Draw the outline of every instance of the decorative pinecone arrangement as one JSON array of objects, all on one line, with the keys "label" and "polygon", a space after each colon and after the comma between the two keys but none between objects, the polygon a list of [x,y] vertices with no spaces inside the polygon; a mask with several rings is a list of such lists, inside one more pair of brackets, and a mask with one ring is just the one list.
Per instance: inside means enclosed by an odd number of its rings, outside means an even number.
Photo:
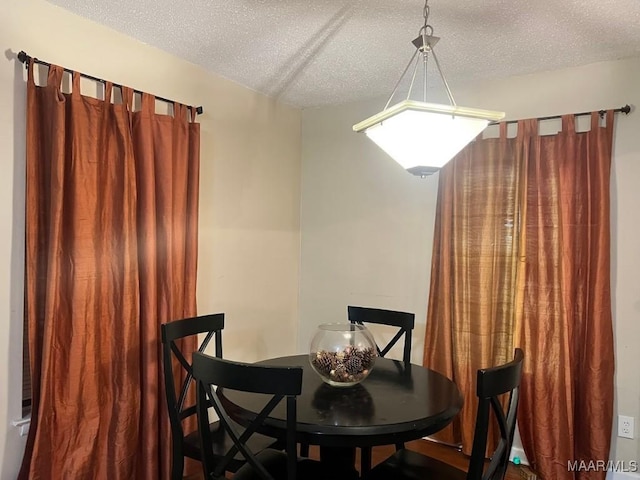
[{"label": "decorative pinecone arrangement", "polygon": [[311,362],[315,369],[322,375],[332,381],[344,383],[351,383],[358,382],[363,379],[368,375],[377,355],[375,349],[371,347],[360,348],[348,345],[344,350],[336,352],[321,350],[312,355]]}]

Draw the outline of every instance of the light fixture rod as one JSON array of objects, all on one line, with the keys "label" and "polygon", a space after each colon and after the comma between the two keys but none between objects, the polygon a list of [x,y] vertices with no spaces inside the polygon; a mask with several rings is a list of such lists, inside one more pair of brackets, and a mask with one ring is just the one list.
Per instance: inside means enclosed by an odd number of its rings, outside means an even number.
[{"label": "light fixture rod", "polygon": [[431,52],[438,70],[444,85],[451,104],[452,106],[456,106],[456,104],[449,86],[438,60],[435,51],[435,49],[431,48]]},{"label": "light fixture rod", "polygon": [[407,100],[410,100],[411,94],[415,81],[417,73],[419,62],[420,61],[419,57],[415,59],[415,64],[410,84],[408,89]]},{"label": "light fixture rod", "polygon": [[406,66],[402,74],[398,80],[386,104],[384,109],[386,110],[387,109],[396,93],[399,86],[401,82],[416,56],[418,52],[417,48]]},{"label": "light fixture rod", "polygon": [[424,65],[423,72],[424,77],[423,88],[423,101],[426,102],[427,100],[427,91],[428,73],[427,69],[428,57],[426,52],[423,52],[423,67]]}]

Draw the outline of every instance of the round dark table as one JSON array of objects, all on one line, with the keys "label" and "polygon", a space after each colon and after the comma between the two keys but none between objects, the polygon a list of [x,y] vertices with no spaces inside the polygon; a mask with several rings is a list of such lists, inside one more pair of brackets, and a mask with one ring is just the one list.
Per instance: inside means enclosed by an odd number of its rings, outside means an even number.
[{"label": "round dark table", "polygon": [[[308,354],[270,359],[259,363],[267,365],[299,366],[303,368],[302,394],[297,398],[297,442],[325,447],[362,447],[403,443],[420,438],[438,431],[450,423],[462,406],[462,397],[456,385],[443,375],[420,366],[383,358],[378,358],[370,375],[358,385],[344,388],[331,386],[324,383],[309,364]],[[223,391],[220,395],[226,409],[231,417],[240,424],[250,422],[266,403],[267,397],[260,394],[232,391]],[[286,427],[285,401],[280,403],[265,422],[263,433],[277,438],[281,437]]]}]

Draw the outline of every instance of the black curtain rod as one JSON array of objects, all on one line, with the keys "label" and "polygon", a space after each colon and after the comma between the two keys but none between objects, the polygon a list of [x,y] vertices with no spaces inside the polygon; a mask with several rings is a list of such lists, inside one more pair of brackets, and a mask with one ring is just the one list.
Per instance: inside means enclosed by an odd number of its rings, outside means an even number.
[{"label": "black curtain rod", "polygon": [[[626,115],[631,112],[631,106],[627,104],[627,105],[613,110],[614,113],[623,113]],[[539,121],[543,120],[560,119],[564,115],[552,115],[554,116],[539,117],[535,119]],[[501,123],[512,124],[517,122],[520,120],[511,120],[504,122],[492,122],[488,125],[497,125]],[[579,113],[574,113],[573,116],[582,116],[589,115],[593,112],[583,112]],[[601,118],[606,114],[607,110],[599,110],[598,113]]]},{"label": "black curtain rod", "polygon": [[[50,68],[51,64],[49,63],[30,56],[24,51],[20,51],[17,56],[18,60],[24,64],[26,68],[28,67],[30,62],[33,61],[38,64],[44,65]],[[106,83],[106,80],[90,75],[84,73],[80,73],[81,76],[88,79],[102,83]],[[155,99],[169,103],[174,103],[174,101],[172,100],[157,96],[155,96]],[[203,114],[203,106],[199,106],[195,109],[197,114]],[[64,67],[64,71],[72,74],[74,71]],[[134,93],[143,93],[142,91],[134,89]],[[120,88],[123,86],[115,83],[113,85]]]}]

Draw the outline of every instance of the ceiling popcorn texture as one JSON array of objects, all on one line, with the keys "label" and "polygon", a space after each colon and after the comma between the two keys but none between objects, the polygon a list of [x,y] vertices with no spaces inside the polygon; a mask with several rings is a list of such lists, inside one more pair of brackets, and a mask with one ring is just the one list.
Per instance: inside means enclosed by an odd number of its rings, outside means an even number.
[{"label": "ceiling popcorn texture", "polygon": [[[196,64],[247,87],[299,107],[312,107],[343,103],[389,95],[414,51],[412,43],[423,23],[423,0],[143,0],[50,0],[54,4]],[[539,0],[535,2],[522,0],[430,0],[430,24],[441,39],[436,48],[438,58],[455,95],[455,86],[512,76],[640,55],[640,0]],[[430,63],[430,84],[436,85],[439,78]]]}]

